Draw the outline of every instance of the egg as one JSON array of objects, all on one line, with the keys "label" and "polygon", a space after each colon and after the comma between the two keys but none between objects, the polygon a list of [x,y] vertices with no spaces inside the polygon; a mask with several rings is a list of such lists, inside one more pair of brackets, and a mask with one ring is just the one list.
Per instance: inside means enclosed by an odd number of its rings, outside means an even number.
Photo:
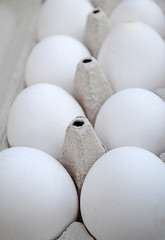
[{"label": "egg", "polygon": [[96,118],[95,126],[95,130],[98,136],[102,142],[106,145],[108,149],[111,149],[123,146],[135,146],[143,148],[148,150],[158,155],[165,151],[165,102],[159,97],[155,94],[148,90],[135,88],[136,89],[126,89],[118,92],[113,95],[104,103],[99,112]]},{"label": "egg", "polygon": [[38,24],[38,40],[42,40],[42,39],[51,35],[58,34],[64,34],[69,35],[78,39],[81,41],[83,40],[83,36],[85,28],[87,16],[93,9],[93,7],[91,3],[87,0],[65,0],[65,2],[64,2],[60,0],[48,0],[42,5],[41,9]]},{"label": "egg", "polygon": [[149,151],[140,148],[132,147],[120,147],[122,148],[117,148],[105,154],[100,158],[96,162],[89,171],[83,185],[81,195],[81,211],[83,220],[87,228],[94,238],[100,240],[107,240],[111,239],[116,240],[161,240],[165,239],[165,190],[165,165],[159,158]]},{"label": "egg", "polygon": [[148,25],[140,22],[129,22],[120,24],[113,28],[103,43],[103,44],[98,55],[98,60],[102,68],[108,79],[115,91],[127,88],[143,88],[154,91],[156,89],[165,86],[165,42],[157,32],[152,28]]},{"label": "egg", "polygon": [[124,0],[126,1],[121,1],[114,9],[111,13],[110,17],[109,18],[111,27],[113,27],[117,25],[125,22],[134,21],[140,21],[145,23],[149,25],[155,29],[162,37],[165,37],[165,17],[163,12],[159,5],[154,2],[155,1],[149,0]]},{"label": "egg", "polygon": [[49,155],[39,150],[25,147],[16,147],[14,148],[10,148],[0,152],[0,222],[0,239],[7,240],[11,239],[14,240],[47,240],[54,239],[60,235],[70,223],[76,220],[78,212],[78,199],[75,186],[69,174],[59,162]]},{"label": "egg", "polygon": [[63,88],[70,93],[72,93],[73,83],[76,67],[79,61],[86,57],[90,56],[90,53],[83,43],[72,37],[64,35],[56,35],[47,38],[35,45],[28,58],[25,68],[25,79],[26,87],[38,83],[48,83],[55,84]]},{"label": "egg", "polygon": [[63,89],[57,86],[50,84],[42,83],[33,85],[25,89],[18,95],[13,103],[9,112],[7,124],[7,135],[10,146],[23,146],[36,148],[40,150],[44,151],[48,153],[57,159],[59,159],[65,136],[66,128],[74,118],[81,115],[84,116],[84,113],[81,107],[75,99]]}]

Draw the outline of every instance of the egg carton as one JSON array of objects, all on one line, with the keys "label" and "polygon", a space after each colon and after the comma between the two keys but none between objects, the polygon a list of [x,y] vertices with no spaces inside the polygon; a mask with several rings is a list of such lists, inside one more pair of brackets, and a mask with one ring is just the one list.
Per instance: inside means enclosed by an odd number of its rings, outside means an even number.
[{"label": "egg carton", "polygon": [[[77,185],[79,193],[84,179],[89,169],[97,159],[107,151],[106,147],[101,143],[94,131],[92,126],[98,111],[107,98],[113,94],[113,90],[107,81],[95,58],[103,41],[109,32],[109,26],[107,21],[107,17],[105,13],[109,14],[109,10],[122,0],[90,0],[96,8],[88,17],[86,30],[84,37],[84,41],[94,56],[83,60],[77,65],[77,69],[75,73],[74,95],[84,108],[87,116],[90,121],[83,117],[78,117],[71,122],[66,131],[66,135],[62,151],[62,155],[60,161],[65,167],[71,175]],[[24,68],[27,57],[36,42],[36,29],[39,10],[43,0],[30,0],[26,1],[18,0],[1,0],[0,5],[0,73],[0,151],[8,147],[6,132],[6,125],[8,112],[12,103],[17,95],[24,87]],[[57,240],[90,240],[94,239],[87,231],[81,221],[80,215],[80,221],[72,223]],[[91,93],[88,84],[92,85],[98,96],[93,95],[95,99],[91,99]],[[158,89],[156,93],[165,99],[165,89]],[[163,8],[165,13],[165,4],[164,0],[154,0]],[[77,154],[77,150],[80,155],[80,160],[78,165],[74,165]],[[92,143],[96,151],[92,151],[92,149],[87,147]],[[165,159],[165,155],[163,152],[160,158]],[[86,80],[82,87],[82,78]],[[85,163],[85,168],[79,163]],[[87,97],[84,101],[82,95]],[[83,145],[86,151],[82,150]],[[97,34],[98,37],[92,38]],[[86,137],[84,142],[84,134]],[[94,87],[93,82],[96,82]],[[79,148],[81,144],[81,150]],[[72,143],[70,141],[71,137]]]},{"label": "egg carton", "polygon": [[[0,151],[8,147],[6,135],[6,124],[8,112],[11,105],[13,101],[18,94],[24,87],[24,66],[27,58],[32,48],[36,42],[36,26],[40,7],[43,1],[44,0],[30,0],[26,1],[16,0],[1,0],[0,5],[0,47],[0,94]],[[109,30],[106,22],[107,20],[103,11],[100,11],[99,15],[95,15],[96,17],[90,15],[88,19],[89,23],[85,41],[86,41],[89,48],[91,47],[92,55],[96,57],[100,46],[102,42],[107,34]],[[107,6],[111,3],[112,7],[116,4],[122,0],[115,1],[117,0],[110,1],[106,0],[91,0],[95,7],[99,6],[106,11],[111,8]],[[165,0],[155,0],[161,7],[165,11]],[[156,92],[162,97],[164,97],[164,90],[161,89]],[[97,35],[92,33],[96,30],[99,37],[95,39],[92,39],[92,36]],[[94,46],[89,42],[95,40]],[[101,25],[98,28],[98,23]],[[93,25],[96,29],[94,31]],[[91,32],[90,36],[87,35]]]}]

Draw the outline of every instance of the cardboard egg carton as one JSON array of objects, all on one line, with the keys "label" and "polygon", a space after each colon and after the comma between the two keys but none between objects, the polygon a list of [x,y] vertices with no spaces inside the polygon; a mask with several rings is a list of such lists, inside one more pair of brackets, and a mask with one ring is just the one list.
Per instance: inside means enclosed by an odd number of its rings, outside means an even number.
[{"label": "cardboard egg carton", "polygon": [[[24,68],[26,60],[31,50],[36,42],[36,29],[39,10],[43,0],[30,0],[26,1],[18,0],[1,0],[0,5],[0,85],[0,151],[8,147],[6,129],[7,118],[10,107],[15,98],[24,87]],[[83,106],[86,110],[86,112],[91,123],[93,123],[95,119],[94,119],[101,105],[113,92],[111,87],[107,82],[101,70],[98,68],[97,63],[93,57],[88,63],[80,62],[75,73],[75,87],[74,85],[75,98],[77,92],[77,99]],[[91,51],[93,56],[97,57],[99,49],[104,39],[109,32],[109,28],[105,12],[110,1],[108,0],[91,0],[95,7],[102,7],[96,9],[94,13],[89,14],[87,21],[88,23],[85,35],[85,41]],[[82,128],[76,128],[76,119],[68,126],[66,138],[62,153],[61,162],[67,169],[65,165],[68,161],[67,157],[69,156],[68,152],[72,147],[67,140],[68,135],[73,137],[73,143],[75,135],[79,136],[82,145],[81,131],[85,132],[85,134],[89,134],[94,139],[93,144],[97,144],[98,148],[97,156],[91,152],[88,156],[90,164],[91,166],[97,159],[97,158],[106,152],[106,148],[101,143],[95,134],[90,123],[85,119],[80,119],[79,117],[78,121],[83,121]],[[95,107],[92,100],[88,98],[88,84],[93,82],[93,77],[86,78],[83,89],[87,97],[85,101],[81,101],[81,93],[78,92],[81,81],[84,75],[90,75],[86,73],[92,69],[101,80],[103,89],[100,88],[100,92],[99,96],[103,96],[103,99],[98,99],[98,102]],[[86,230],[83,224],[79,222],[75,222],[69,226],[66,230],[57,240],[92,240],[93,238]],[[84,177],[80,176],[79,166],[77,166],[76,174],[72,173],[72,176],[77,184],[81,188],[82,182],[87,172],[85,172]],[[155,0],[164,10],[165,13],[165,0]],[[156,92],[165,99],[165,90],[161,89]],[[93,33],[97,33],[98,37],[92,40]],[[74,156],[75,153],[70,156],[70,161],[74,161]],[[110,2],[115,4],[122,0],[114,1],[116,0]],[[100,93],[104,90],[104,96]],[[99,86],[95,86],[98,90]],[[164,155],[161,156],[164,160]]]}]

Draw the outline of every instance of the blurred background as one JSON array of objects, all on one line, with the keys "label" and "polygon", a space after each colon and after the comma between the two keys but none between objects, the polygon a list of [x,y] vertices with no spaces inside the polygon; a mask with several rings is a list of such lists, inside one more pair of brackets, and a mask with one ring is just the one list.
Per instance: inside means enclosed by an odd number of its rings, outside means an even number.
[{"label": "blurred background", "polygon": [[0,151],[6,147],[6,131],[5,133],[6,126],[7,114],[11,104],[13,100],[18,93],[23,87],[23,79],[24,64],[29,53],[36,40],[36,25],[38,14],[42,0],[0,0]]}]

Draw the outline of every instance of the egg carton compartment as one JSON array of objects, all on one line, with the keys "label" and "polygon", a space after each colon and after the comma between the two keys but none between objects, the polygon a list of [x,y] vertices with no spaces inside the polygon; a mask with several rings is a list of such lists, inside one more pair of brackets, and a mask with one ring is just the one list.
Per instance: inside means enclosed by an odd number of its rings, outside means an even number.
[{"label": "egg carton compartment", "polygon": [[[29,1],[21,0],[1,0],[0,5],[0,74],[0,139],[0,151],[8,147],[6,128],[6,124],[9,110],[13,101],[20,91],[25,87],[24,82],[24,68],[27,58],[29,54],[36,42],[36,30],[39,11],[43,0],[27,0]],[[89,235],[81,221],[72,224],[59,238],[59,240],[90,240],[95,239]],[[165,0],[155,0],[162,8],[165,12]],[[103,145],[100,149],[101,155],[106,151]],[[96,4],[96,7],[99,6],[99,1],[91,0],[91,2]],[[74,131],[71,127],[69,131]],[[97,145],[101,146],[101,142]],[[106,7],[106,1],[104,1]],[[161,156],[164,158],[164,155]],[[103,6],[100,7],[104,7],[104,3]],[[83,120],[84,122],[87,120]],[[74,133],[73,136],[74,139]]]}]

